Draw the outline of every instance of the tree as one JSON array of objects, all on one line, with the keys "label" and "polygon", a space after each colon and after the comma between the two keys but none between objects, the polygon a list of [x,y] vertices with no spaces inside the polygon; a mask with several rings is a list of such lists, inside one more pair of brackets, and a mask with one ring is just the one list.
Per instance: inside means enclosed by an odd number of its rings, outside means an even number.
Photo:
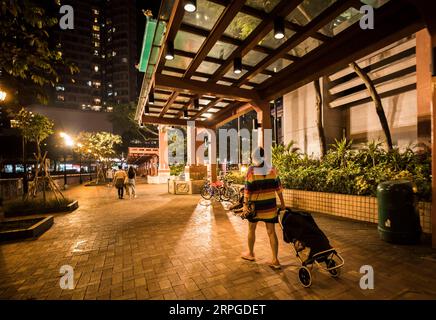
[{"label": "tree", "polygon": [[134,144],[142,144],[142,145],[150,143],[152,141],[158,141],[158,131],[156,126],[150,125],[145,125],[141,126],[134,120],[135,114],[135,106],[131,104],[122,104],[113,106],[113,112],[109,115],[110,120],[114,126],[115,131],[120,132],[123,138],[122,152],[127,152],[128,147]]},{"label": "tree", "polygon": [[316,94],[316,109],[317,117],[316,121],[319,139],[320,146],[320,150],[321,158],[322,158],[326,155],[327,149],[325,134],[323,125],[322,120],[322,96],[320,86],[320,80],[318,79],[314,81],[314,85]]},{"label": "tree", "polygon": [[1,17],[0,22],[0,71],[1,79],[10,90],[16,93],[16,97],[30,93],[30,84],[34,85],[35,94],[39,101],[46,102],[47,98],[41,88],[46,85],[54,86],[58,82],[61,74],[75,74],[79,68],[63,60],[61,48],[50,38],[50,33],[59,20],[55,17],[50,15],[49,11],[38,6],[35,1],[27,0],[15,0],[11,1],[1,1],[0,6]]},{"label": "tree", "polygon": [[49,170],[49,165],[46,151],[43,155],[41,152],[41,143],[54,133],[53,128],[54,124],[52,120],[42,115],[28,111],[23,108],[18,113],[14,120],[15,125],[20,131],[25,141],[35,142],[37,154],[34,154],[36,161],[35,174],[33,182],[30,186],[28,194],[25,196],[26,200],[29,195],[36,197],[40,185],[42,184],[43,198],[45,204],[46,201],[46,185],[53,191],[55,197],[59,202],[61,197],[64,198],[63,194],[51,178]]},{"label": "tree", "polygon": [[355,62],[351,62],[350,66],[356,73],[364,83],[374,103],[377,114],[382,128],[385,135],[387,145],[389,150],[393,150],[393,144],[388,122],[385,114],[380,96],[377,91],[375,86],[373,82],[366,72],[361,68]]},{"label": "tree", "polygon": [[116,145],[122,144],[122,139],[119,135],[115,135],[111,133],[107,132],[99,132],[95,133],[91,132],[81,132],[77,138],[76,149],[80,148],[79,152],[86,151],[84,153],[98,161],[97,172],[97,184],[101,177],[104,182],[106,175],[106,171],[113,159],[117,155],[115,149]]}]

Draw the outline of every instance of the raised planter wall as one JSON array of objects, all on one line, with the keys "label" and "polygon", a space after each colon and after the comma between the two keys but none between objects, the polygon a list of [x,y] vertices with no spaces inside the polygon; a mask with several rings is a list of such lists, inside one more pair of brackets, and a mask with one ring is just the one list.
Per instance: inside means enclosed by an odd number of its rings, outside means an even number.
[{"label": "raised planter wall", "polygon": [[[358,196],[308,191],[289,189],[284,189],[284,197],[286,205],[292,208],[303,210],[311,212],[316,212],[368,222],[378,223],[378,209],[377,198],[365,196]],[[420,215],[421,225],[424,233],[431,234],[431,203],[425,202],[419,202],[418,207]]]},{"label": "raised planter wall", "polygon": [[7,200],[15,198],[22,195],[23,192],[23,188],[22,179],[0,179],[0,196],[3,200]]}]

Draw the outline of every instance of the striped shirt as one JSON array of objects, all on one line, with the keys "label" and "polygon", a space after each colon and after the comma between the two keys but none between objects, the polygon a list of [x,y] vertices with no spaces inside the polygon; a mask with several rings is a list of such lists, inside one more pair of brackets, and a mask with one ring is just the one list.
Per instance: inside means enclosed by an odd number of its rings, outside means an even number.
[{"label": "striped shirt", "polygon": [[277,171],[274,167],[269,170],[267,175],[255,174],[255,167],[249,167],[246,175],[245,184],[244,197],[254,203],[256,212],[256,216],[253,221],[277,222],[277,215],[276,192],[281,192],[282,188],[280,180],[278,176]]}]

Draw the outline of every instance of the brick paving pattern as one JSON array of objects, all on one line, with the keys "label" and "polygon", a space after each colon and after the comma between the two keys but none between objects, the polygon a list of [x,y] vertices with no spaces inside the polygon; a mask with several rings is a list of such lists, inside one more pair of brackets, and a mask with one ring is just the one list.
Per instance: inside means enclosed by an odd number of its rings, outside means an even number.
[{"label": "brick paving pattern", "polygon": [[[154,185],[138,184],[138,199],[118,201],[115,189],[106,187],[76,187],[67,192],[68,196],[79,200],[80,208],[73,213],[56,215],[53,227],[39,238],[34,240],[0,244],[0,298],[5,299],[366,299],[436,299],[436,251],[425,245],[415,246],[398,246],[385,243],[379,240],[375,225],[321,215],[314,215],[319,225],[346,260],[340,279],[334,279],[324,272],[316,271],[311,289],[302,288],[297,278],[298,263],[292,252],[291,247],[282,241],[280,232],[280,259],[283,266],[282,270],[276,271],[269,268],[266,263],[270,258],[270,248],[265,228],[260,223],[257,231],[256,250],[257,262],[242,261],[239,254],[245,250],[247,223],[234,216],[220,205],[200,200],[198,195],[190,196],[168,195],[166,185]],[[361,290],[359,286],[360,275],[359,270],[362,265],[371,265],[375,272],[375,290]],[[60,277],[59,268],[67,264],[74,268],[75,289],[71,290],[62,290],[59,285]]]}]

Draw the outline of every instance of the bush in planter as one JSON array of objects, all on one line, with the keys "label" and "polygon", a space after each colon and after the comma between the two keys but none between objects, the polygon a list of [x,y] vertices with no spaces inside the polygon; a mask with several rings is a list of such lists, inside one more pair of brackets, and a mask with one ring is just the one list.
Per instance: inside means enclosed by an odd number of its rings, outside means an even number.
[{"label": "bush in planter", "polygon": [[285,188],[311,191],[328,192],[345,194],[375,196],[377,185],[382,182],[389,180],[398,180],[405,179],[412,180],[417,186],[420,199],[426,201],[431,200],[431,152],[427,149],[416,154],[410,146],[402,152],[397,148],[388,152],[384,150],[380,142],[371,142],[359,150],[352,150],[350,141],[344,139],[338,142],[330,149],[325,157],[321,160],[299,153],[292,142],[288,147],[273,147],[273,164],[278,170],[282,183]]},{"label": "bush in planter", "polygon": [[184,172],[185,165],[183,164],[178,164],[176,165],[170,165],[170,175],[173,176],[178,176],[183,172]]}]

